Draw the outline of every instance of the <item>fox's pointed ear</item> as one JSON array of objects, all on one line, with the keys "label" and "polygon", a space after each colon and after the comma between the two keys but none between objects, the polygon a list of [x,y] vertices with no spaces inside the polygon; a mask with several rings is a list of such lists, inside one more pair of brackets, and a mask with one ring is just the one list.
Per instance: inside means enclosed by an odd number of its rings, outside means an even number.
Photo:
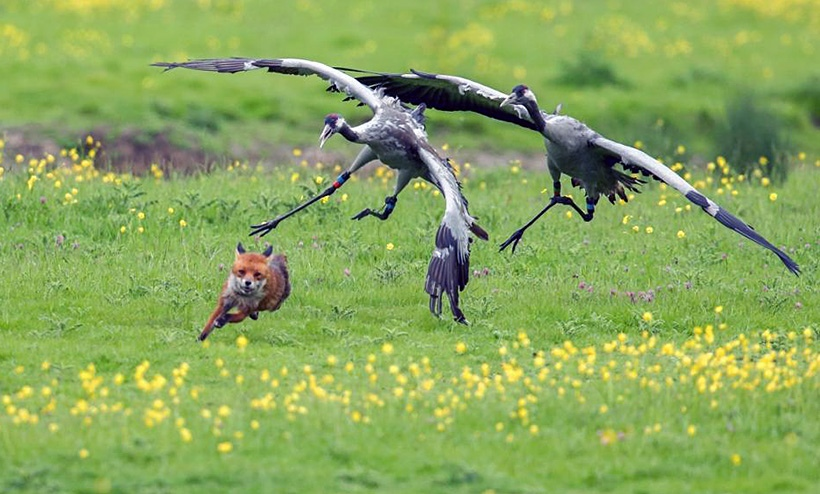
[{"label": "fox's pointed ear", "polygon": [[237,255],[246,253],[245,249],[241,243],[240,241],[237,245],[236,249],[236,253]]},{"label": "fox's pointed ear", "polygon": [[271,256],[273,251],[273,247],[272,245],[268,245],[268,247],[263,251],[263,255],[266,257],[270,257]]}]

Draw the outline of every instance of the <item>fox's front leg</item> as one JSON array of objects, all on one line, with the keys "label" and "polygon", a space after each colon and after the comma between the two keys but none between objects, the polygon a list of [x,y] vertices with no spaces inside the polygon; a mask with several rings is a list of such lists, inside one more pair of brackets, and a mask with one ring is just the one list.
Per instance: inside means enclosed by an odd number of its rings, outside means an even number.
[{"label": "fox's front leg", "polygon": [[[229,323],[237,323],[242,321],[249,316],[248,312],[241,311],[231,314],[225,314],[225,322],[222,324]],[[251,315],[252,319],[253,317],[252,313]]]},{"label": "fox's front leg", "polygon": [[216,308],[205,325],[204,328],[198,338],[199,341],[204,341],[215,328],[220,328],[228,322],[237,322],[229,320],[236,314],[232,315],[227,313],[235,306],[235,304],[220,297]]}]

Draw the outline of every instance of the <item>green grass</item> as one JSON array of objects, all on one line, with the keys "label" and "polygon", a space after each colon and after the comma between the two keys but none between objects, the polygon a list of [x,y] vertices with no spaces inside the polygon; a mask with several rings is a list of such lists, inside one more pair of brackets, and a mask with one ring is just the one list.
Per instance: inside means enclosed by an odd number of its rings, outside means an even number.
[{"label": "green grass", "polygon": [[336,171],[311,165],[262,170],[245,165],[187,177],[132,178],[85,172],[34,170],[39,178],[29,191],[26,173],[7,172],[0,184],[4,233],[0,241],[0,479],[3,492],[222,492],[593,492],[813,492],[818,459],[818,297],[814,278],[818,265],[818,207],[805,184],[817,180],[818,168],[802,167],[778,188],[762,187],[757,179],[731,183],[736,196],[706,186],[705,192],[790,253],[805,273],[794,278],[772,254],[733,234],[699,211],[674,211],[688,203],[676,193],[652,186],[626,205],[601,205],[593,224],[552,211],[527,233],[515,255],[497,252],[497,245],[544,204],[545,172],[470,168],[463,176],[465,195],[493,241],[473,243],[472,268],[488,273],[473,277],[462,296],[469,327],[430,317],[422,284],[443,202],[427,189],[408,187],[388,222],[347,220],[362,208],[380,205],[393,183],[383,171],[354,180],[328,201],[284,223],[265,239],[289,256],[294,292],[280,311],[215,331],[205,346],[194,341],[216,300],[237,240],[258,251],[263,243],[247,237],[248,225],[283,211],[317,189],[314,177],[334,178]]},{"label": "green grass", "polygon": [[[0,102],[0,128],[32,127],[53,131],[61,141],[92,130],[134,128],[145,134],[163,130],[178,144],[246,158],[237,148],[265,156],[280,145],[313,145],[325,114],[341,110],[353,120],[365,119],[367,112],[341,103],[333,95],[322,95],[323,82],[258,73],[230,76],[177,72],[166,74],[147,65],[152,62],[230,56],[311,58],[335,65],[400,72],[413,68],[464,75],[505,91],[521,81],[533,87],[545,109],[563,102],[565,111],[612,138],[629,142],[644,138],[660,119],[672,147],[684,141],[698,154],[711,158],[722,148],[713,138],[725,117],[726,104],[742,91],[753,92],[758,102],[781,119],[793,146],[814,156],[820,153],[812,120],[818,118],[805,93],[819,74],[807,61],[820,43],[817,12],[809,2],[725,2],[695,1],[684,4],[592,1],[549,4],[471,0],[402,4],[376,3],[356,5],[337,0],[270,3],[262,0],[226,1],[100,1],[8,0],[1,7],[0,51],[6,71]],[[450,141],[469,149],[542,151],[540,140],[522,130],[473,116],[431,114],[430,125],[434,142]],[[652,149],[657,155],[667,151],[659,140]],[[610,74],[601,80],[584,69]]]},{"label": "green grass", "polygon": [[[803,2],[568,2],[553,4],[487,1],[383,3],[142,0],[7,0],[0,4],[0,55],[5,67],[0,102],[0,424],[0,492],[815,492],[820,426],[817,268],[820,208],[813,195],[818,173],[813,89],[818,73],[806,61],[820,43],[817,10]],[[356,122],[368,113],[325,93],[322,81],[255,73],[226,76],[179,71],[162,74],[151,61],[232,56],[301,57],[365,69],[403,71],[412,68],[465,75],[506,91],[521,81],[534,88],[544,109],[558,104],[607,136],[629,143],[642,139],[649,153],[686,164],[699,188],[795,258],[804,276],[792,277],[774,255],[728,231],[677,194],[653,184],[627,205],[601,205],[592,224],[557,208],[529,230],[515,254],[497,252],[497,244],[544,206],[549,180],[541,160],[516,165],[476,159],[473,168],[462,164],[465,195],[492,242],[472,244],[472,279],[461,297],[470,327],[430,316],[423,281],[443,203],[426,188],[407,188],[388,222],[347,219],[363,208],[381,206],[393,180],[384,170],[355,178],[334,197],[285,222],[264,240],[247,238],[248,226],[279,213],[321,189],[314,177],[331,180],[338,171],[281,155],[295,148],[313,151],[323,115],[337,110]],[[294,292],[280,311],[215,331],[205,346],[194,341],[214,305],[238,240],[254,251],[270,242],[289,257]],[[772,112],[800,156],[792,159],[796,169],[784,182],[765,186],[766,164],[743,180],[696,168],[716,156],[726,105],[742,92],[754,95],[756,114]],[[449,144],[456,159],[476,151],[544,153],[539,136],[473,116],[428,113],[431,141]],[[164,179],[107,174],[133,165],[115,156],[117,134],[161,156],[171,146],[242,161],[229,167],[199,162],[163,163]],[[95,163],[60,157],[51,165],[38,149],[53,153],[92,132],[112,148]],[[335,140],[320,154],[354,149]],[[270,156],[278,167],[256,167],[256,159]],[[183,176],[176,167],[214,171]],[[169,143],[158,150],[157,132]]]}]

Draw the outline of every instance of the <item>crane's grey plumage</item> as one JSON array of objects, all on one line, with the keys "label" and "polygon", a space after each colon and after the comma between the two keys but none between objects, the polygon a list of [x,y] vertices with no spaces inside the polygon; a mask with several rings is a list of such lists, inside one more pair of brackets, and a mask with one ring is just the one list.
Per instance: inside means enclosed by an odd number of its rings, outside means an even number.
[{"label": "crane's grey plumage", "polygon": [[338,113],[326,116],[320,139],[320,147],[334,134],[339,133],[347,140],[365,145],[351,166],[326,190],[290,211],[270,221],[254,226],[251,234],[267,234],[283,220],[320,199],[332,194],[347,181],[350,175],[369,162],[378,159],[397,171],[397,181],[392,195],[386,198],[382,211],[364,210],[353,219],[375,216],[383,220],[389,217],[395,206],[397,196],[413,178],[421,178],[435,185],[441,192],[445,200],[445,211],[436,236],[435,247],[428,267],[425,288],[430,297],[430,310],[437,316],[441,314],[442,294],[447,295],[454,318],[457,322],[466,323],[465,317],[459,306],[459,292],[464,289],[468,281],[471,232],[479,238],[487,241],[488,235],[468,212],[468,205],[452,169],[447,160],[440,157],[428,141],[424,126],[424,105],[409,110],[396,97],[388,97],[364,85],[350,75],[318,62],[299,59],[264,59],[230,58],[195,60],[179,63],[158,63],[152,64],[169,69],[180,68],[229,73],[266,69],[270,72],[301,76],[315,75],[329,81],[333,90],[342,92],[368,106],[374,114],[370,120],[352,128]]},{"label": "crane's grey plumage", "polygon": [[[549,204],[500,246],[502,250],[511,244],[514,251],[525,230],[550,208],[556,204],[565,204],[574,208],[585,221],[591,221],[599,198],[603,196],[613,203],[618,197],[627,201],[626,190],[637,191],[643,181],[615,169],[614,165],[621,164],[627,171],[653,177],[671,186],[723,225],[775,253],[792,273],[799,274],[799,266],[785,253],[773,245],[751,227],[713,202],[669,168],[638,149],[607,139],[572,117],[559,114],[561,105],[552,114],[541,110],[532,91],[525,85],[517,85],[509,95],[462,77],[428,73],[414,70],[407,74],[377,73],[350,69],[362,83],[413,104],[424,104],[429,107],[446,111],[470,111],[537,131],[542,134],[548,148],[547,163],[553,182],[554,194]],[[586,196],[586,212],[578,207],[570,197],[562,196],[560,178],[562,174],[570,175],[573,184],[583,188]]]}]

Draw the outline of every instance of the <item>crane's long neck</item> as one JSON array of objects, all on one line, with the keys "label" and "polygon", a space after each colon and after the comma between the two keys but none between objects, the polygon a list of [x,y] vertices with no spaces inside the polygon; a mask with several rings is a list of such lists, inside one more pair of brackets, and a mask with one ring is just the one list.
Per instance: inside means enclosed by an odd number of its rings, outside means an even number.
[{"label": "crane's long neck", "polygon": [[359,134],[345,121],[340,127],[338,133],[342,135],[345,139],[351,142],[357,143],[361,142]]},{"label": "crane's long neck", "polygon": [[535,124],[539,132],[546,137],[548,137],[546,131],[546,122],[540,109],[537,104],[536,100],[527,100],[524,106],[527,110],[531,119]]}]

